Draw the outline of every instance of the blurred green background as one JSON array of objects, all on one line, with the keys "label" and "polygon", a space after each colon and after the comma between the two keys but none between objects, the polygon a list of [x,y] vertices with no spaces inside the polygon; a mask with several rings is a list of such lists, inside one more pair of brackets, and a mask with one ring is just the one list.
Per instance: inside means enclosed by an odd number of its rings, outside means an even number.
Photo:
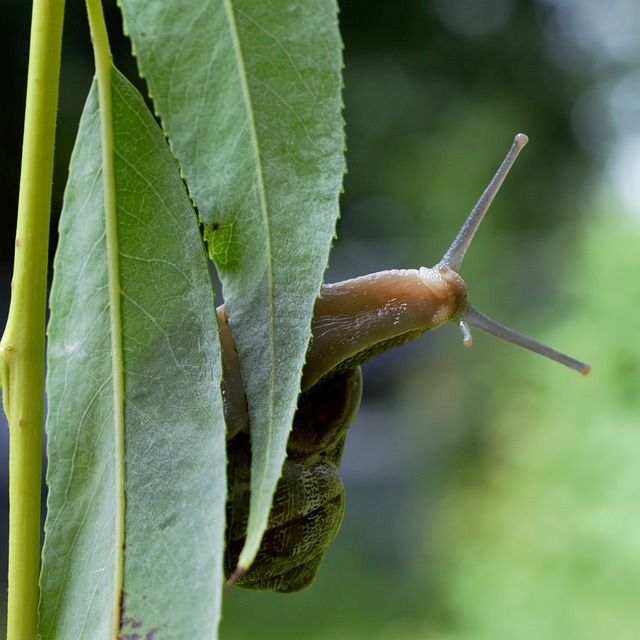
[{"label": "blurred green background", "polygon": [[[334,281],[386,268],[429,266],[438,261],[520,130],[531,137],[475,241],[462,269],[475,305],[496,319],[593,364],[588,378],[475,331],[473,349],[464,349],[458,329],[452,325],[378,358],[364,367],[365,395],[361,412],[350,433],[342,466],[348,504],[343,526],[311,589],[291,596],[233,590],[226,596],[221,638],[393,639],[635,639],[640,637],[640,539],[635,530],[640,518],[640,427],[638,318],[640,310],[640,7],[634,0],[483,0],[382,2],[347,0],[340,7],[345,51],[345,106],[349,165],[338,235],[326,280]],[[1,66],[3,86],[12,92],[0,102],[7,132],[0,144],[3,187],[1,314],[6,314],[16,201],[28,31],[27,6],[2,0]],[[92,72],[88,31],[82,7],[68,6],[61,92],[55,210],[59,211],[67,159]],[[116,37],[120,16],[110,9],[118,67],[135,76],[126,41]],[[6,447],[3,443],[3,515],[0,522],[6,530]]]}]

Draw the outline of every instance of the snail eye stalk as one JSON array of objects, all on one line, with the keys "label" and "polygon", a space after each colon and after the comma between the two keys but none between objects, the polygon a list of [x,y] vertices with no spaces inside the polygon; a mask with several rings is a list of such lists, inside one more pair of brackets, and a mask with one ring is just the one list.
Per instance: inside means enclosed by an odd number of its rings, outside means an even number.
[{"label": "snail eye stalk", "polygon": [[[493,200],[523,147],[528,143],[528,137],[520,132],[515,137],[513,144],[492,180],[476,204],[451,245],[437,266],[442,269],[447,267],[458,272],[472,240]],[[470,328],[472,326],[492,335],[560,363],[584,375],[588,374],[591,368],[588,364],[571,357],[515,331],[490,318],[467,302],[458,322],[462,332],[465,346],[471,346],[473,341]]]}]

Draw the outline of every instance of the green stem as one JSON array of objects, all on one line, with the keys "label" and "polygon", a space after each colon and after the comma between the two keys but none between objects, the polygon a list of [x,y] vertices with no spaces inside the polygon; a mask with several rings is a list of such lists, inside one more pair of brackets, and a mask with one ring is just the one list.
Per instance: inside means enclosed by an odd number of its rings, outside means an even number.
[{"label": "green stem", "polygon": [[101,124],[102,164],[105,216],[105,226],[109,281],[109,300],[111,335],[114,433],[116,521],[115,526],[115,540],[112,623],[112,638],[119,637],[124,570],[125,510],[124,380],[120,279],[116,208],[112,92],[111,94],[113,65],[102,7],[100,0],[86,0],[93,45],[99,97]]},{"label": "green stem", "polygon": [[44,349],[48,250],[55,130],[64,7],[64,0],[34,0],[31,33],[22,162],[11,304],[5,332],[0,343],[0,377],[3,393],[3,403],[10,427],[9,490],[10,505],[7,640],[33,640],[37,632],[38,584],[40,548],[40,499],[42,456],[42,430],[44,387]]}]

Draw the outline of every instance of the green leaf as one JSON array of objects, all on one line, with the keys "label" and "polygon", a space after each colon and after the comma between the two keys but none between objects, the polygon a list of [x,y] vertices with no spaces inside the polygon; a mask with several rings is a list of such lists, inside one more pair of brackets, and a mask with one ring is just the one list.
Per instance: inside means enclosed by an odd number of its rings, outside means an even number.
[{"label": "green leaf", "polygon": [[286,443],[299,390],[299,382],[310,333],[310,322],[332,241],[344,168],[344,145],[341,110],[341,47],[334,0],[294,3],[278,0],[268,3],[251,0],[191,0],[175,3],[122,0],[126,26],[163,124],[204,224],[211,251],[221,275],[227,312],[239,352],[250,415],[252,443],[252,489],[248,541],[240,561],[245,568],[252,562],[260,541],[285,453]]},{"label": "green leaf", "polygon": [[[221,373],[213,292],[197,221],[165,139],[142,100],[125,79],[114,71],[112,89],[117,219],[117,257],[120,276],[121,318],[115,324],[110,317],[99,111],[96,86],[89,95],[74,152],[61,223],[52,294],[48,352],[48,511],[41,583],[40,635],[44,638],[113,638],[111,614],[120,617],[121,637],[209,638],[216,634],[222,574],[225,487],[225,432],[219,383]],[[122,409],[124,415],[125,487],[116,474],[119,451],[115,438],[114,417]],[[112,373],[113,361],[122,363],[124,375],[124,406],[118,408]],[[116,522],[119,516],[118,493],[124,491],[126,532],[124,548],[116,542]],[[110,334],[121,326],[122,353],[113,352]],[[124,585],[117,584],[115,567],[124,563]]]}]

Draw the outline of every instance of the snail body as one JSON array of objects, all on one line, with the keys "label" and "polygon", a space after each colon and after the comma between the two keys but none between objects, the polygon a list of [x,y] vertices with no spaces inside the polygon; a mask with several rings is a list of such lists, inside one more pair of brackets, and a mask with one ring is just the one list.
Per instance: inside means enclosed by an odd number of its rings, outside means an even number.
[{"label": "snail body", "polygon": [[[363,388],[359,365],[372,357],[451,321],[457,322],[462,330],[464,345],[472,346],[470,325],[561,363],[585,375],[590,371],[590,366],[509,329],[484,315],[469,303],[466,285],[458,272],[470,243],[488,208],[519,152],[529,139],[523,134],[518,134],[507,156],[440,262],[431,268],[384,271],[337,283],[323,285],[314,307],[310,342],[301,382],[301,393],[289,440],[283,474],[277,487],[267,527],[258,556],[247,573],[236,576],[238,585],[248,588],[289,592],[304,588],[312,582],[323,555],[338,530],[344,509],[344,490],[338,471],[347,430],[357,413]],[[224,307],[218,309],[223,358],[223,390],[227,428],[229,491],[227,506],[227,524],[225,572],[231,575],[243,544],[249,506],[249,471],[250,467],[249,422],[237,355]]]}]

